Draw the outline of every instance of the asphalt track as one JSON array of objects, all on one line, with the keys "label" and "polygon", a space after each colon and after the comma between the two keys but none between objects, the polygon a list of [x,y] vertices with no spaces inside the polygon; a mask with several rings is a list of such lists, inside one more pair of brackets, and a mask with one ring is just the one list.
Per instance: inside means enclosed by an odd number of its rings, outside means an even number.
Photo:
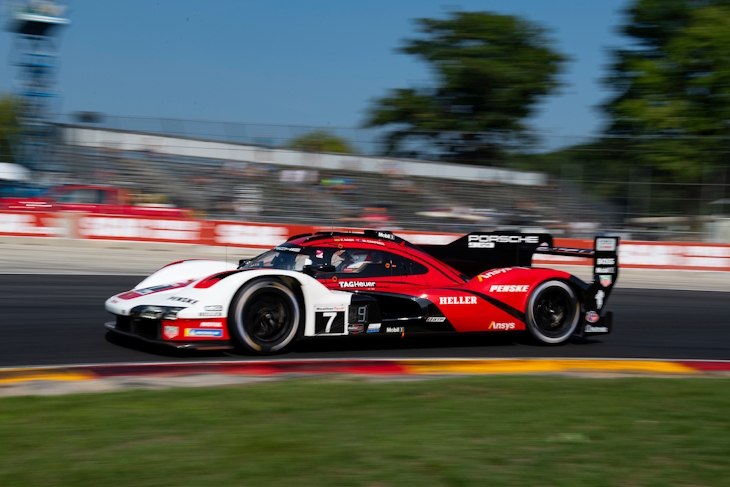
[{"label": "asphalt track", "polygon": [[[696,359],[713,360],[730,360],[730,294],[718,292],[630,289],[615,289],[607,306],[614,312],[614,333],[590,340],[576,339],[564,345],[554,347],[535,344],[523,333],[446,336],[367,337],[352,339],[337,338],[299,342],[287,353],[280,355],[276,359],[409,358],[498,358],[521,357]],[[152,346],[108,335],[101,325],[110,317],[103,308],[103,301],[111,295],[130,288],[142,278],[131,276],[6,275],[0,275],[0,367],[13,366],[207,361],[261,359],[256,357],[224,352],[193,353]]]}]

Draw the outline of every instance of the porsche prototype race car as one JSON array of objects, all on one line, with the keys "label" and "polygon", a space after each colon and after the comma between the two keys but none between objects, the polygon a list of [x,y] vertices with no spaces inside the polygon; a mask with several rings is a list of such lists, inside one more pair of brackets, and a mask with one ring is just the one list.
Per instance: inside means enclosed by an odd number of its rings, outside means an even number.
[{"label": "porsche prototype race car", "polygon": [[[618,276],[618,237],[596,237],[594,249],[556,248],[549,234],[471,233],[448,245],[416,246],[387,231],[366,231],[362,233],[323,232],[296,236],[251,260],[240,260],[238,267],[227,262],[208,260],[184,260],[167,265],[143,280],[133,289],[107,299],[106,308],[117,319],[104,325],[113,332],[179,348],[216,349],[239,347],[252,353],[277,353],[299,338],[383,334],[402,335],[423,332],[489,332],[527,330],[539,342],[558,345],[571,337],[611,333],[612,313],[602,312]],[[563,271],[531,267],[534,253],[593,258],[594,282],[587,283]]]}]

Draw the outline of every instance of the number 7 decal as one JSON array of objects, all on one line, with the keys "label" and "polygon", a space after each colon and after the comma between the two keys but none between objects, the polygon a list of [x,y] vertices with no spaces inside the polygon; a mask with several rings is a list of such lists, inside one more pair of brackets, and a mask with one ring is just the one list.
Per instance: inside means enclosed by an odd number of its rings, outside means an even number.
[{"label": "number 7 decal", "polygon": [[331,327],[337,315],[337,312],[325,312],[321,314],[324,317],[329,318],[325,328],[325,333],[330,333]]}]

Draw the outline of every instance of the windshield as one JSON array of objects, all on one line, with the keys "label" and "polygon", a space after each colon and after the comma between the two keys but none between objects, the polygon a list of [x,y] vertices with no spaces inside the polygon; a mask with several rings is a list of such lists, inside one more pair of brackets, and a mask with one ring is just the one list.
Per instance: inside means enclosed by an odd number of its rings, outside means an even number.
[{"label": "windshield", "polygon": [[301,271],[306,264],[309,256],[305,248],[300,252],[295,252],[281,248],[272,250],[260,255],[243,267],[246,268],[256,268],[273,269]]}]

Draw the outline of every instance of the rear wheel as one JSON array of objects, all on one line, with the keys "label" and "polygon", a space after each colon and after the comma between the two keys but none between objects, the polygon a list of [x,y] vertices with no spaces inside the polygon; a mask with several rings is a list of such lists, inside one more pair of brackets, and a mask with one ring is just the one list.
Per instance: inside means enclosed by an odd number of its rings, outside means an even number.
[{"label": "rear wheel", "polygon": [[568,340],[577,327],[579,319],[579,302],[572,288],[563,282],[552,280],[540,284],[533,292],[528,301],[526,312],[526,325],[532,336],[541,342],[548,344],[557,344]]},{"label": "rear wheel", "polygon": [[249,351],[261,354],[275,353],[283,349],[292,342],[296,335],[301,315],[299,302],[294,292],[282,282],[277,279],[266,278],[255,281],[245,286],[237,293],[232,302],[229,314],[229,333],[243,348]]}]

